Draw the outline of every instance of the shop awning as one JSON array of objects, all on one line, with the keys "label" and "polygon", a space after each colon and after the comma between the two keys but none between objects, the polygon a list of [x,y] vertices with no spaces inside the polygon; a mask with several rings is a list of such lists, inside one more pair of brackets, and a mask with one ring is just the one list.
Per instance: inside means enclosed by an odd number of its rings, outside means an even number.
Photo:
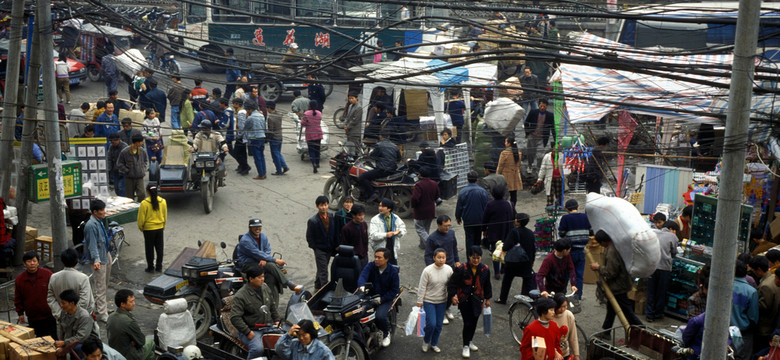
[{"label": "shop awning", "polygon": [[[722,123],[718,120],[717,115],[725,114],[728,101],[728,90],[692,82],[651,75],[625,70],[619,70],[590,66],[567,64],[561,64],[560,73],[564,91],[567,95],[566,106],[572,123],[577,123],[597,121],[617,108],[635,113],[655,115],[670,119],[699,122]],[[574,39],[575,47],[574,56],[590,56],[594,54],[605,55],[636,64],[640,68],[643,62],[657,64],[661,63],[680,67],[680,72],[668,72],[669,75],[726,84],[730,83],[729,71],[721,69],[716,69],[713,65],[730,65],[733,59],[732,54],[721,54],[678,56],[660,56],[587,33],[583,33]],[[774,99],[770,97],[755,96],[751,117],[765,117],[776,112],[774,108]],[[688,69],[693,69],[723,74],[723,76],[690,75],[684,72]],[[679,111],[690,111],[710,113],[716,116],[704,116],[685,113]]]}]

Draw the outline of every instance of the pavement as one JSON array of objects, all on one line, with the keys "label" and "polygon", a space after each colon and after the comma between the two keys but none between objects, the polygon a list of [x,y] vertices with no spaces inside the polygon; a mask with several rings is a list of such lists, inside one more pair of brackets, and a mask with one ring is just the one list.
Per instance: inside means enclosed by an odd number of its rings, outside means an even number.
[{"label": "pavement", "polygon": [[[325,105],[323,120],[331,126],[330,149],[323,152],[321,172],[313,175],[311,163],[301,160],[295,146],[297,139],[292,121],[286,118],[283,124],[284,140],[282,152],[291,170],[285,176],[268,176],[266,180],[253,180],[254,172],[247,176],[240,176],[234,170],[238,164],[227,156],[227,186],[215,193],[214,210],[210,215],[204,212],[199,193],[162,193],[168,204],[168,222],[165,232],[165,266],[169,265],[184,247],[196,247],[199,240],[228,243],[228,255],[237,243],[237,236],[246,232],[248,219],[256,216],[261,218],[274,251],[280,252],[288,264],[288,277],[312,290],[314,279],[314,257],[305,240],[306,220],[316,212],[314,200],[329,177],[327,159],[336,153],[337,141],[346,139],[342,131],[334,130],[331,115],[345,103],[346,87],[337,85]],[[150,303],[141,294],[144,285],[160,274],[146,274],[143,236],[133,222],[124,225],[129,246],[123,247],[118,267],[113,270],[109,298],[120,288],[129,288],[137,292],[135,314],[146,334],[151,335],[162,310],[161,306]],[[460,314],[455,310],[456,319],[444,327],[439,345],[442,350],[439,354],[421,352],[422,339],[401,335],[404,331],[399,328],[390,347],[381,351],[371,358],[380,359],[415,356],[440,359],[459,357],[462,347]],[[423,252],[417,246],[418,240],[412,219],[405,219],[408,234],[401,240],[401,250],[398,256],[401,269],[401,285],[405,288],[399,322],[401,327],[416,300],[416,290],[420,273],[424,267]],[[481,320],[474,341],[481,349],[472,353],[472,358],[517,359],[519,350],[509,332],[508,315],[509,305],[493,304],[493,323],[491,337],[484,335]],[[606,310],[595,298],[595,285],[585,284],[581,313],[576,316],[578,323],[589,336],[599,330]],[[197,64],[185,60],[181,63],[184,86],[192,87],[194,77],[204,79],[204,88],[225,87],[214,82],[224,80],[224,74],[205,74]],[[106,93],[104,84],[87,82],[71,89],[72,101],[66,108],[68,112],[84,101],[94,102]],[[525,190],[518,193],[517,211],[529,213],[533,220],[544,212],[545,195],[532,195]],[[41,235],[51,234],[48,203],[30,204],[31,214],[27,224],[38,228]],[[683,322],[666,318],[648,325],[672,331]],[[452,197],[437,208],[437,213],[454,216],[456,198]],[[293,96],[286,93],[277,103],[277,110],[287,113]],[[454,229],[460,243],[460,257],[465,260],[463,229],[455,224]],[[127,98],[127,83],[119,82],[119,98]],[[517,278],[513,285],[511,296],[519,293],[522,279]],[[275,171],[267,149],[266,160],[268,173]],[[500,281],[492,280],[494,299],[500,290]],[[367,209],[367,220],[377,212],[376,208],[370,205]],[[289,296],[287,292],[280,297],[285,305]],[[166,91],[168,82],[162,82],[161,88]],[[577,195],[582,204],[585,196]],[[218,258],[225,256],[217,249]],[[542,260],[537,259],[536,269]]]}]

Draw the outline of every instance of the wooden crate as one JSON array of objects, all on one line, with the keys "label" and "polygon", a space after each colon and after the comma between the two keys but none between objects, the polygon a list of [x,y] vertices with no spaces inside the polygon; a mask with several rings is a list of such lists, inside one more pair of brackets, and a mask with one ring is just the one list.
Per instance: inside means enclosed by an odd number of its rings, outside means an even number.
[{"label": "wooden crate", "polygon": [[34,250],[35,250],[39,257],[39,262],[51,262],[53,259],[53,241],[51,237],[45,236],[41,236],[35,240]]}]

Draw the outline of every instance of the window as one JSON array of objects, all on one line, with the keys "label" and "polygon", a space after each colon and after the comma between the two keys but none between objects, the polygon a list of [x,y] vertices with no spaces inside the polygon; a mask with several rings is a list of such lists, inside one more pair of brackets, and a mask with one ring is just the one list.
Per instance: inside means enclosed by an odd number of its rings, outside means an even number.
[{"label": "window", "polygon": [[202,5],[191,4],[187,4],[187,16],[186,20],[188,24],[200,23],[206,20],[206,7]]},{"label": "window", "polygon": [[334,9],[335,1],[333,0],[296,0],[296,17],[317,18],[332,18]]},{"label": "window", "polygon": [[251,11],[251,0],[214,0],[215,5],[226,8],[225,10],[216,8],[213,9],[213,21],[216,22],[245,23],[250,23],[250,17],[243,14]]},{"label": "window", "polygon": [[292,15],[291,12],[291,7],[292,1],[288,0],[257,0],[253,2],[255,8],[254,13],[285,18],[283,19],[275,19],[264,17],[253,17],[253,23],[264,24],[287,23]]}]

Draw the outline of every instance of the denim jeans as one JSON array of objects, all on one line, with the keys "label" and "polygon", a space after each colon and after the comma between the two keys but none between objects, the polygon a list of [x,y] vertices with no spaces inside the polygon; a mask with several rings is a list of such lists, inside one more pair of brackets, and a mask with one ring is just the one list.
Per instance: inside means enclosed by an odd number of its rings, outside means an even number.
[{"label": "denim jeans", "polygon": [[266,168],[264,155],[265,139],[258,139],[256,140],[250,140],[249,146],[249,150],[253,157],[256,168],[258,172],[258,176],[262,177],[266,175]]},{"label": "denim jeans", "polygon": [[252,359],[257,358],[263,356],[264,350],[262,340],[262,333],[259,331],[254,331],[255,337],[250,341],[247,336],[243,333],[239,333],[240,340],[247,345],[248,349],[248,355],[247,359]]},{"label": "denim jeans", "polygon": [[114,186],[115,192],[117,196],[124,196],[125,194],[125,180],[124,175],[121,174],[115,171],[113,171],[110,173],[110,177],[111,175]]},{"label": "denim jeans", "polygon": [[171,125],[173,129],[181,129],[180,116],[180,106],[172,106],[170,107],[171,119]]},{"label": "denim jeans", "polygon": [[424,342],[433,346],[437,346],[442,329],[446,306],[446,302],[435,304],[427,302],[423,302],[423,308],[425,312],[426,318],[424,341]]},{"label": "denim jeans", "polygon": [[269,141],[272,160],[276,169],[276,173],[282,173],[284,168],[287,168],[287,165],[281,152],[282,143],[282,139],[271,139]]},{"label": "denim jeans", "polygon": [[570,255],[575,269],[576,277],[576,285],[577,289],[576,295],[579,300],[582,296],[583,282],[583,277],[585,262],[585,258],[584,249],[578,249],[572,248]]}]

